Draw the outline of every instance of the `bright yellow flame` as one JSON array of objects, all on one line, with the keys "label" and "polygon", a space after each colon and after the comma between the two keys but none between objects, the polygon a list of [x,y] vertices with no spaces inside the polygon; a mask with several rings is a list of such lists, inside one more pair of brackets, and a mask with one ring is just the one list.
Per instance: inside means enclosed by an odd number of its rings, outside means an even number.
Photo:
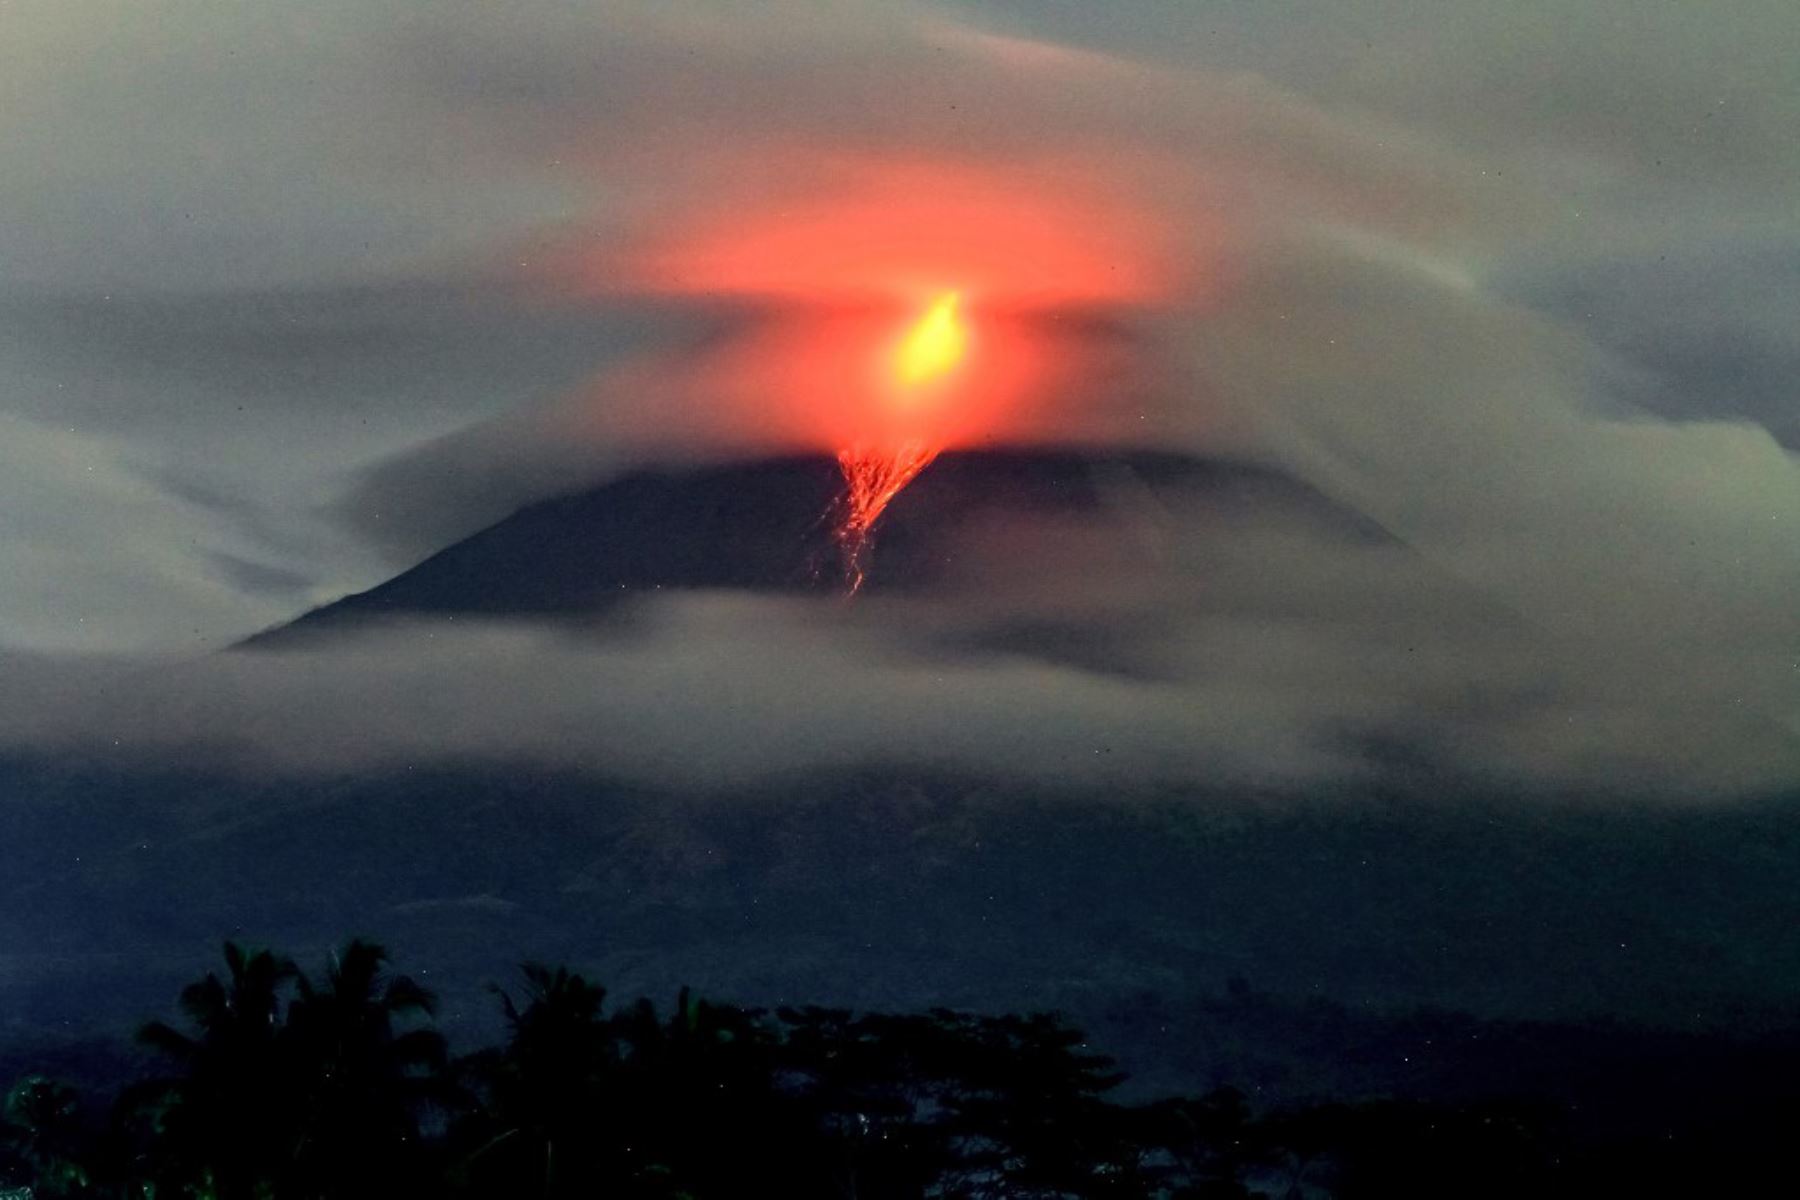
[{"label": "bright yellow flame", "polygon": [[927,312],[908,332],[898,347],[895,358],[895,374],[903,386],[912,387],[927,382],[948,372],[959,364],[966,353],[968,334],[958,314],[959,294],[952,292],[940,296]]}]

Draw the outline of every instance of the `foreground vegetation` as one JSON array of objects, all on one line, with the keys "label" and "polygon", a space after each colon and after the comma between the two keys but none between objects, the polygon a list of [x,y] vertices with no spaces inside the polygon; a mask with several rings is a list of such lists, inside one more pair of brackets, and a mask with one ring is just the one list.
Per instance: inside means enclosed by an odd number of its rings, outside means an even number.
[{"label": "foreground vegetation", "polygon": [[1573,1141],[1549,1106],[1512,1103],[1453,1105],[1384,1100],[1256,1113],[1236,1090],[1129,1105],[1108,1098],[1122,1078],[1075,1030],[1051,1015],[857,1014],[825,1008],[742,1009],[681,994],[664,1014],[645,1001],[609,1010],[602,989],[567,969],[525,966],[520,986],[497,994],[509,1031],[503,1045],[455,1058],[432,1026],[433,995],[391,971],[381,946],[354,940],[312,978],[275,953],[225,946],[225,968],[182,991],[183,1028],[155,1021],[139,1032],[164,1069],[102,1101],[33,1075],[10,1089],[0,1134],[0,1188],[29,1187],[37,1196],[284,1200],[305,1197],[839,1197],[866,1200],[936,1197],[1478,1197],[1624,1194],[1654,1179],[1656,1195],[1711,1195],[1727,1174],[1761,1169],[1737,1156],[1646,1157],[1641,1147],[1603,1149]]}]

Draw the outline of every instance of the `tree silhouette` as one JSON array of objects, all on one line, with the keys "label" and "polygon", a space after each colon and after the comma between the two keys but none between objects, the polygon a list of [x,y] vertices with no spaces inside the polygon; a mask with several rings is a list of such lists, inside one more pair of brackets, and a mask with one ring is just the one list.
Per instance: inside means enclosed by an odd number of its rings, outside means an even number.
[{"label": "tree silhouette", "polygon": [[957,1145],[966,1186],[972,1191],[1036,1198],[1143,1195],[1143,1173],[1139,1153],[1126,1132],[1126,1122],[1101,1098],[1123,1078],[1110,1070],[1110,1059],[1086,1052],[1083,1034],[1049,1015],[985,1017],[937,1011],[934,1015],[942,1035],[955,1047],[950,1089],[942,1101]]},{"label": "tree silhouette", "polygon": [[522,968],[525,984],[520,1001],[497,987],[510,1035],[504,1048],[470,1057],[462,1071],[486,1103],[457,1126],[454,1137],[459,1147],[457,1177],[475,1192],[498,1187],[520,1197],[587,1194],[607,1163],[601,1143],[610,1124],[608,1083],[617,1061],[610,1030],[602,1018],[605,992],[565,968],[528,964]]},{"label": "tree silhouette", "polygon": [[784,1071],[799,1079],[799,1106],[821,1142],[818,1166],[828,1194],[867,1200],[894,1200],[922,1196],[955,1162],[945,1129],[934,1121],[954,1056],[944,1044],[934,1020],[924,1016],[854,1015],[846,1010],[811,1007],[782,1009]]},{"label": "tree silhouette", "polygon": [[441,1073],[447,1059],[444,1038],[433,1029],[396,1027],[434,1014],[434,996],[408,978],[387,975],[388,953],[379,944],[355,939],[332,956],[320,985],[300,976],[285,1031],[304,1098],[294,1155],[294,1175],[307,1194],[316,1196],[391,1195],[402,1180],[415,1173],[420,1152],[419,1114],[429,1103],[446,1099]]},{"label": "tree silhouette", "polygon": [[160,1021],[141,1028],[138,1039],[170,1060],[180,1073],[135,1093],[133,1099],[148,1118],[153,1145],[153,1171],[169,1191],[187,1189],[222,1200],[248,1200],[277,1189],[292,1165],[298,1112],[293,1064],[279,1035],[282,992],[298,973],[291,961],[264,950],[251,953],[228,941],[224,948],[228,980],[211,973],[182,991],[179,1003],[196,1032],[188,1035]]},{"label": "tree silhouette", "polygon": [[79,1195],[90,1181],[88,1170],[80,1161],[85,1145],[78,1110],[78,1097],[72,1088],[42,1077],[32,1076],[19,1081],[6,1096],[0,1118],[0,1146],[11,1161],[12,1173],[21,1174],[34,1183],[36,1195],[48,1198]]},{"label": "tree silhouette", "polygon": [[[128,1090],[121,1105],[127,1140],[135,1146],[131,1167],[161,1192],[229,1200],[386,1196],[421,1169],[420,1110],[442,1094],[445,1043],[434,1030],[400,1026],[432,1014],[432,996],[406,977],[389,977],[387,952],[378,944],[355,940],[333,956],[318,984],[300,974],[290,959],[225,944],[226,977],[211,973],[182,991],[180,1003],[192,1032],[154,1021],[141,1028],[138,1039],[167,1059],[174,1072]],[[297,995],[282,1011],[290,987]]]},{"label": "tree silhouette", "polygon": [[1167,1168],[1159,1174],[1172,1185],[1171,1196],[1178,1200],[1241,1200],[1253,1195],[1244,1181],[1247,1174],[1275,1165],[1277,1156],[1253,1118],[1245,1094],[1233,1088],[1221,1088],[1200,1097],[1180,1097],[1156,1102],[1143,1108],[1138,1135],[1144,1143],[1167,1156]]},{"label": "tree silhouette", "polygon": [[660,1020],[647,1000],[616,1016],[613,1023],[621,1053],[618,1083],[633,1100],[618,1118],[633,1164],[633,1184],[651,1194],[722,1195],[735,1187],[763,1194],[794,1194],[794,1176],[818,1170],[803,1109],[779,1079],[779,1035],[760,1012],[702,1001],[683,988],[667,1021]]},{"label": "tree silhouette", "polygon": [[[809,1006],[768,1013],[704,1000],[684,989],[665,1015],[647,1000],[608,1014],[602,989],[567,969],[528,965],[515,993],[496,990],[508,1033],[503,1045],[451,1062],[430,1020],[432,995],[391,970],[382,946],[353,940],[307,979],[287,959],[226,944],[225,969],[182,990],[183,1028],[151,1022],[139,1036],[162,1056],[167,1072],[124,1090],[108,1135],[65,1086],[33,1074],[11,1089],[0,1117],[0,1186],[29,1185],[39,1197],[210,1200],[351,1200],[379,1196],[729,1200],[762,1194],[801,1200],[1221,1200],[1614,1194],[1721,1194],[1717,1183],[1765,1178],[1784,1164],[1792,1085],[1762,1084],[1757,1107],[1678,1127],[1593,1125],[1573,1134],[1573,1112],[1532,1103],[1375,1098],[1259,1113],[1233,1089],[1126,1106],[1111,1098],[1121,1077],[1075,1028],[1052,1015],[866,1014]],[[1800,1077],[1800,1039],[1748,1043],[1733,1052],[1744,1080]]]}]

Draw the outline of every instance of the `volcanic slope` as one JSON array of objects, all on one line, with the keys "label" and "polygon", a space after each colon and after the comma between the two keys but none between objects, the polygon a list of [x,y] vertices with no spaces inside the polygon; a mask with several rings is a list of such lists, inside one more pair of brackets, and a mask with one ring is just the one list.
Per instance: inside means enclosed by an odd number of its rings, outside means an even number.
[{"label": "volcanic slope", "polygon": [[[289,647],[388,620],[412,616],[573,617],[598,614],[637,594],[670,589],[719,589],[828,594],[845,591],[845,562],[834,531],[843,505],[843,483],[835,460],[821,456],[638,471],[589,489],[532,504],[375,587],[322,607],[245,642],[256,649]],[[1345,545],[1392,545],[1381,528],[1273,467],[1148,451],[1116,452],[1060,448],[945,453],[895,499],[876,527],[865,592],[930,591],[957,578],[979,529],[1059,520],[1087,522],[1127,543],[1140,539],[1144,520],[1166,520],[1171,512],[1202,510],[1228,536],[1232,526],[1273,519]],[[1036,575],[1059,564],[1014,556],[1010,570]]]}]

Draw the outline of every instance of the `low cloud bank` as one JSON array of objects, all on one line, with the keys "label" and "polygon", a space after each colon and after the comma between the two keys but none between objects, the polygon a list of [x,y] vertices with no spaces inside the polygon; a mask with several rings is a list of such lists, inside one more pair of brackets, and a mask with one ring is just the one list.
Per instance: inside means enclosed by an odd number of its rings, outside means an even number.
[{"label": "low cloud bank", "polygon": [[[1148,551],[1095,527],[993,530],[994,544],[935,596],[792,599],[729,593],[661,594],[585,626],[445,620],[388,624],[305,650],[231,653],[177,663],[11,657],[0,712],[0,744],[8,752],[240,770],[330,773],[458,761],[531,763],[683,788],[726,790],[790,773],[881,765],[971,772],[1055,789],[1298,792],[1323,782],[1390,779],[1454,789],[1466,785],[1571,794],[1706,799],[1778,788],[1800,768],[1800,733],[1785,718],[1782,675],[1760,670],[1754,637],[1674,645],[1567,637],[1493,603],[1399,544],[1329,547],[1285,529],[1209,531],[1202,519]],[[1042,586],[1002,557],[1050,554],[1079,563],[1084,587]]]}]

